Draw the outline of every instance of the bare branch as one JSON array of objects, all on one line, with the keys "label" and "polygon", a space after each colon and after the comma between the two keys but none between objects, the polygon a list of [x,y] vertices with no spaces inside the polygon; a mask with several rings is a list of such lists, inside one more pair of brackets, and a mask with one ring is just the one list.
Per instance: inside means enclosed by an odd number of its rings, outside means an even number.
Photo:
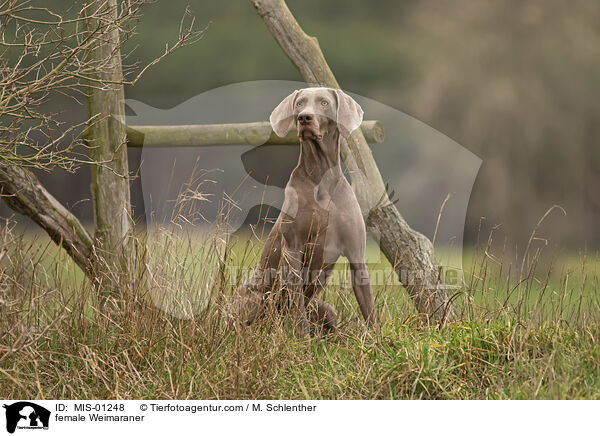
[{"label": "bare branch", "polygon": [[[123,70],[133,75],[132,79],[111,80],[110,76],[97,73],[110,70],[112,57],[136,31],[135,20],[141,16],[141,10],[150,0],[130,0],[119,7],[116,16],[106,13],[106,0],[89,0],[78,9],[54,7],[34,7],[29,0],[5,0],[0,3],[0,119],[4,120],[0,126],[0,162],[47,170],[57,167],[73,172],[81,163],[90,163],[76,151],[85,145],[78,136],[82,129],[80,125],[67,126],[57,121],[59,114],[49,114],[44,109],[44,104],[57,95],[67,96],[79,102],[78,96],[86,95],[88,89],[108,89],[113,86],[134,85],[152,67],[177,50],[201,39],[206,29],[196,30],[194,18],[187,8],[179,24],[177,39],[154,60],[143,66],[124,66]],[[112,53],[105,53],[100,57],[89,58],[84,55],[95,45],[106,41],[107,35],[116,30],[120,35],[120,43],[112,49]]]}]

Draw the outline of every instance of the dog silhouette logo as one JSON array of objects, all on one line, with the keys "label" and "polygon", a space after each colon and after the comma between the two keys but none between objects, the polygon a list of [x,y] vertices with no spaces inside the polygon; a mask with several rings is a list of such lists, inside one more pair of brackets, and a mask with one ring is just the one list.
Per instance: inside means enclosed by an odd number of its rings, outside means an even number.
[{"label": "dog silhouette logo", "polygon": [[17,428],[22,429],[48,429],[51,412],[43,407],[31,402],[21,401],[23,402],[17,402],[10,405],[4,405],[6,417],[6,428],[9,433],[14,433]]}]

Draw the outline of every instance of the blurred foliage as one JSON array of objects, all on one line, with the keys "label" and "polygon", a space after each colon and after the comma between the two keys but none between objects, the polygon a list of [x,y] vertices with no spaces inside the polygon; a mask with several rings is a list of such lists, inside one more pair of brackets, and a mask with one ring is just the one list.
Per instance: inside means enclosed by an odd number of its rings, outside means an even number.
[{"label": "blurred foliage", "polygon": [[[482,216],[490,227],[501,224],[509,245],[516,245],[521,252],[538,220],[554,203],[562,206],[568,214],[553,213],[537,232],[539,237],[581,248],[585,242],[600,247],[600,231],[597,224],[600,218],[600,109],[598,99],[600,75],[600,2],[585,0],[508,0],[496,2],[425,0],[364,2],[359,0],[334,1],[288,0],[288,5],[308,34],[316,36],[336,77],[344,89],[373,98],[409,114],[440,130],[483,159],[467,215],[467,237],[474,242]],[[249,1],[193,2],[190,8],[200,27],[209,26],[202,41],[180,50],[149,71],[135,87],[126,90],[127,96],[161,108],[172,107],[203,91],[234,82],[269,79],[298,80],[302,79],[270,35]],[[147,62],[162,53],[165,43],[177,39],[180,19],[189,3],[183,0],[149,4],[138,24],[136,37],[127,43],[125,63]],[[65,6],[74,0],[64,0]]]},{"label": "blurred foliage", "polygon": [[[147,74],[143,81],[127,92],[130,98],[142,98],[158,106],[173,105],[200,92],[230,83],[266,79],[301,80],[300,76],[268,32],[249,1],[225,1],[221,2],[200,2],[192,5],[191,9],[200,26],[209,25],[204,40],[195,46],[182,49]],[[399,5],[391,1],[381,1],[376,9],[360,1],[347,1],[342,8],[340,2],[304,1],[289,1],[288,5],[307,33],[318,37],[321,46],[338,79],[347,89],[367,93],[377,90],[394,90],[407,81],[415,54],[413,44],[394,36],[412,2],[406,2]],[[187,5],[186,1],[174,0],[166,7],[159,3],[150,5],[138,25],[138,36],[133,42],[136,48],[130,59],[142,61],[156,57],[164,48],[164,43],[174,38],[179,20]]]},{"label": "blurred foliage", "polygon": [[539,236],[580,246],[585,241],[598,245],[600,238],[598,223],[600,216],[600,139],[598,90],[600,86],[600,3],[583,0],[506,1],[489,3],[461,0],[450,3],[430,0],[421,3],[411,20],[415,35],[419,35],[427,58],[417,87],[411,91],[411,110],[422,120],[453,137],[484,159],[472,198],[469,212],[470,230],[474,229],[478,218],[485,215],[492,224],[502,223],[511,241],[527,242],[528,235],[547,209],[558,203],[567,214],[553,214],[545,223]]}]

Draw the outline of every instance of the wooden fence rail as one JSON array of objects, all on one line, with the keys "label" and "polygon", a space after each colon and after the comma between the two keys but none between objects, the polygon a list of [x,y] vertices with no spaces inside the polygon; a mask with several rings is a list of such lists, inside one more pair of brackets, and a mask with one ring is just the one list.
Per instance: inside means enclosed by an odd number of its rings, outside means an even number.
[{"label": "wooden fence rail", "polygon": [[[262,145],[299,145],[299,140],[296,132],[292,131],[284,138],[278,137],[272,130],[269,122],[260,122],[225,124],[184,125],[162,126],[127,126],[127,138],[129,147],[195,147],[219,145],[240,145],[247,144],[255,146]],[[379,121],[364,121],[360,127],[368,143],[380,143],[384,141],[385,135],[383,124]]]}]

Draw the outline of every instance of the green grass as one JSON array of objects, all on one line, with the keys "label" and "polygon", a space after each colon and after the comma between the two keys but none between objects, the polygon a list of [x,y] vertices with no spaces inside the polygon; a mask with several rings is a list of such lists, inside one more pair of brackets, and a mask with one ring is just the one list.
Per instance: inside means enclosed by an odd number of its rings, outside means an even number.
[{"label": "green grass", "polygon": [[[242,330],[227,326],[222,308],[241,279],[239,265],[254,266],[261,245],[255,240],[242,238],[235,244],[227,244],[220,235],[185,235],[166,232],[151,241],[152,291],[142,295],[134,283],[125,287],[119,312],[99,311],[93,288],[66,256],[43,236],[22,235],[7,226],[1,230],[0,267],[0,398],[134,399],[248,399],[252,398],[301,399],[469,399],[600,398],[600,351],[597,343],[600,331],[598,287],[599,258],[562,255],[551,270],[535,265],[536,257],[527,260],[524,277],[507,272],[508,266],[496,260],[487,247],[469,252],[464,258],[465,280],[457,299],[461,320],[442,327],[423,325],[397,281],[375,286],[376,304],[383,323],[378,331],[365,331],[347,281],[343,277],[347,266],[340,264],[341,282],[328,287],[324,298],[335,306],[340,316],[340,333],[323,337],[298,339],[273,319]],[[369,266],[394,276],[386,261]]]}]

